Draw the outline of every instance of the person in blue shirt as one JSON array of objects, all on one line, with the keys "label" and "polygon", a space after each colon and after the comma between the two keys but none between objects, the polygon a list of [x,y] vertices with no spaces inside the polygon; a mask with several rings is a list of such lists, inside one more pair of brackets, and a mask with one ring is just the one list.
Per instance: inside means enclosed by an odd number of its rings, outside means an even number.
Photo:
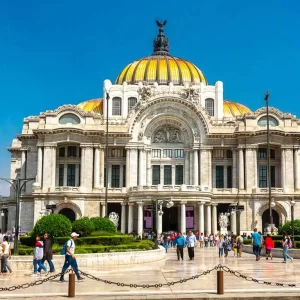
[{"label": "person in blue shirt", "polygon": [[186,242],[184,237],[183,237],[181,232],[179,232],[174,242],[173,241],[174,248],[177,244],[177,253],[178,261],[180,260],[180,256],[183,261],[183,249],[186,245]]},{"label": "person in blue shirt", "polygon": [[261,235],[257,232],[257,228],[255,228],[253,233],[252,234],[252,240],[253,252],[256,257],[256,261],[258,261],[260,260],[260,256],[261,240]]}]

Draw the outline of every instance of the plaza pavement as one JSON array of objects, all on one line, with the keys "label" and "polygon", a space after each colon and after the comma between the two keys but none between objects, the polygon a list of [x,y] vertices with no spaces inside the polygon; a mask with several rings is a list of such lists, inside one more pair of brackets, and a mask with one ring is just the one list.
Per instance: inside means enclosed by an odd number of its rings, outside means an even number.
[{"label": "plaza pavement", "polygon": [[[166,260],[155,263],[126,266],[105,267],[100,270],[95,268],[81,270],[102,279],[126,283],[141,284],[154,284],[180,280],[199,274],[219,264],[225,265],[233,270],[238,271],[247,276],[268,281],[284,283],[297,283],[297,288],[270,286],[262,285],[239,278],[224,272],[225,290],[225,295],[221,296],[216,295],[217,282],[216,271],[197,279],[175,285],[149,289],[124,287],[106,284],[86,278],[83,282],[76,283],[76,299],[197,299],[300,299],[300,260],[296,260],[292,263],[283,264],[282,259],[278,258],[271,260],[262,259],[257,263],[254,256],[246,253],[240,258],[232,258],[233,252],[229,252],[229,257],[219,259],[216,247],[200,249],[196,247],[195,261],[189,261],[186,248],[184,261],[177,261],[176,250],[170,248]],[[11,292],[0,292],[0,299],[34,299],[47,297],[47,300],[54,299],[67,295],[68,289],[68,283],[59,283],[57,279],[40,285]],[[0,287],[8,287],[25,283],[35,282],[36,278],[30,277],[31,270],[17,271],[11,277],[4,275],[0,276]]]}]

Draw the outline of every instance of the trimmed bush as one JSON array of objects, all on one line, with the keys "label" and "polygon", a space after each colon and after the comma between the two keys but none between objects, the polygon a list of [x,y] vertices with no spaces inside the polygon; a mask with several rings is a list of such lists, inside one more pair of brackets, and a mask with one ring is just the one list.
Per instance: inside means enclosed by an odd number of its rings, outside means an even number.
[{"label": "trimmed bush", "polygon": [[103,231],[112,232],[116,232],[116,228],[113,222],[110,220],[106,218],[96,217],[94,217],[90,219],[94,225],[94,230],[97,231]]},{"label": "trimmed bush", "polygon": [[[283,225],[279,227],[279,233],[282,234],[285,232],[290,235],[292,234],[292,230],[291,221],[289,221],[287,222]],[[296,220],[294,220],[294,231],[295,235],[300,235],[300,220],[298,219]]]},{"label": "trimmed bush", "polygon": [[71,234],[72,230],[72,224],[70,220],[66,217],[64,215],[58,214],[50,214],[52,215],[45,216],[38,220],[35,225],[32,232],[31,231],[31,236],[42,235],[45,233],[49,233],[51,237],[64,236],[68,236]]},{"label": "trimmed bush", "polygon": [[79,234],[81,235],[79,236],[87,236],[91,234],[95,229],[94,224],[88,217],[83,217],[73,222],[72,226],[72,230]]}]

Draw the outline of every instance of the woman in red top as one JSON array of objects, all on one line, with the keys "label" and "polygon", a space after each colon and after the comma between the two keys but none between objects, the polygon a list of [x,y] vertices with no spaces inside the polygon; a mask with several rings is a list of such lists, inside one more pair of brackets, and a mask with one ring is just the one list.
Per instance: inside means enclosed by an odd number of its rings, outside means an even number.
[{"label": "woman in red top", "polygon": [[264,245],[265,244],[266,253],[266,257],[267,261],[269,257],[270,257],[272,261],[272,250],[274,247],[274,242],[271,237],[270,234],[267,234],[267,236],[265,240],[265,241]]}]

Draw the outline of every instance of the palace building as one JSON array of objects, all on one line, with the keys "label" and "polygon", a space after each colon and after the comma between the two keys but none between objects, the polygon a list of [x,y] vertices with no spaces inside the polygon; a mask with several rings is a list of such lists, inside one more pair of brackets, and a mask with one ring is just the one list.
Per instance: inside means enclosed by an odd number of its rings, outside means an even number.
[{"label": "palace building", "polygon": [[[171,55],[169,44],[164,32],[164,23],[158,23],[159,32],[154,41],[154,49],[152,55],[133,61],[121,70],[115,81],[105,80],[103,86],[103,97],[72,105],[66,105],[24,119],[22,131],[8,149],[11,153],[11,178],[36,178],[34,184],[28,183],[23,189],[20,206],[20,225],[23,232],[30,231],[38,219],[49,212],[46,206],[55,205],[53,212],[63,214],[73,220],[86,216],[103,216],[113,211],[120,215],[119,229],[124,233],[139,232],[153,229],[154,222],[158,232],[176,230],[185,232],[189,229],[210,233],[219,231],[218,216],[222,213],[237,211],[230,215],[228,231],[236,232],[238,226],[241,233],[248,233],[255,227],[262,231],[269,215],[269,205],[267,159],[267,124],[266,107],[253,111],[241,104],[223,98],[223,82],[209,83],[202,71],[190,61]],[[295,199],[295,218],[300,218],[300,182],[299,149],[300,121],[293,115],[270,107],[269,112],[270,138],[270,177],[272,198],[275,203],[272,212],[276,227],[291,219],[290,199]],[[15,226],[16,212],[15,197],[13,191],[4,204],[2,222],[2,227],[10,231]],[[172,199],[174,205],[170,208],[163,206],[164,215],[158,216],[153,209],[155,201],[161,199]],[[108,119],[108,156],[105,156]],[[106,187],[108,203],[106,213],[105,198]]]}]

